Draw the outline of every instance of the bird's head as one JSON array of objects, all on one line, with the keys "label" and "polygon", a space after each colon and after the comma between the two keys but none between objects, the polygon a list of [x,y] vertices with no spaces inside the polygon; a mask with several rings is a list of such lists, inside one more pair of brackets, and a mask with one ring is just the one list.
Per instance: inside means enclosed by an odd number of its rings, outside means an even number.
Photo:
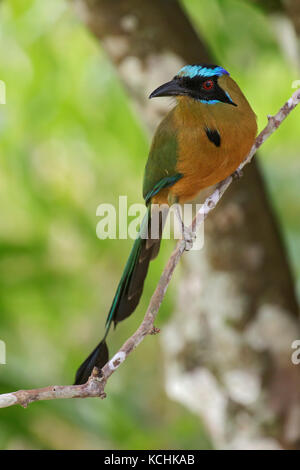
[{"label": "bird's head", "polygon": [[222,67],[215,65],[202,64],[200,65],[188,65],[182,68],[176,76],[170,81],[162,85],[156,89],[150,94],[149,98],[168,96],[176,96],[174,97],[184,96],[189,97],[204,104],[213,105],[219,103],[223,103],[234,106],[237,106],[232,95],[233,93],[236,97],[236,88],[239,90],[235,82],[229,77],[229,73]]}]

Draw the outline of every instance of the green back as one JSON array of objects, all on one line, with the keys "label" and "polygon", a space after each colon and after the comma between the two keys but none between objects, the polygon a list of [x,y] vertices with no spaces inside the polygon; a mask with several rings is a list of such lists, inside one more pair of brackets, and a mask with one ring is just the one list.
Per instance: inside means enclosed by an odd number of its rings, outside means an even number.
[{"label": "green back", "polygon": [[163,187],[169,186],[177,181],[178,177],[178,174],[176,170],[177,156],[177,131],[173,121],[173,109],[163,120],[158,127],[154,136],[145,170],[143,188],[143,196],[147,203],[151,198],[155,194]]}]

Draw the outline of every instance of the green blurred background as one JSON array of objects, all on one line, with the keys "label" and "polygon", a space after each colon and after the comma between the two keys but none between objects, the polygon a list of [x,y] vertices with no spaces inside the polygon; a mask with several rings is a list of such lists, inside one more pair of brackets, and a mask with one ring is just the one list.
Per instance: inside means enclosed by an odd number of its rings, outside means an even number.
[{"label": "green blurred background", "polygon": [[[142,202],[142,176],[148,149],[148,139],[112,67],[94,38],[80,22],[68,2],[61,0],[3,0],[0,4],[0,77],[7,85],[7,105],[0,105],[0,129],[1,147],[0,172],[0,339],[7,343],[7,365],[0,365],[0,393],[18,389],[71,383],[77,366],[102,335],[102,326],[131,245],[131,240],[98,240],[96,236],[96,207],[103,202],[116,204],[120,194],[128,194],[129,203]],[[36,403],[24,410],[18,406],[0,411],[0,448],[93,449],[210,448],[210,442],[198,419],[180,405],[169,400],[165,394],[158,336],[148,338],[112,378],[107,387],[108,399],[67,400]],[[269,19],[258,9],[246,1],[232,0],[185,0],[184,4],[196,27],[200,29],[217,62],[229,69],[244,91],[256,112],[260,129],[266,124],[266,115],[276,112],[292,91],[291,85],[300,75],[279,46]],[[261,150],[261,162],[270,194],[282,227],[299,291],[300,267],[299,183],[300,177],[299,144],[299,112],[295,111]],[[152,265],[142,301],[135,315],[113,333],[110,342],[114,351],[139,323],[173,244],[165,242],[159,259]],[[157,326],[161,326],[172,312],[172,290],[176,284],[176,275],[160,311]]]}]

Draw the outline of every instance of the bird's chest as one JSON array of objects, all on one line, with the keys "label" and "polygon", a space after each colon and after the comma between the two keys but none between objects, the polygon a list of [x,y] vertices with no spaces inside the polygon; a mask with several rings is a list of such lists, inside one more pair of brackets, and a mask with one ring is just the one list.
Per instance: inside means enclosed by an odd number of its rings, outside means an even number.
[{"label": "bird's chest", "polygon": [[200,190],[217,183],[221,181],[234,172],[250,150],[255,136],[255,132],[251,131],[248,127],[246,123],[241,120],[238,124],[230,125],[225,122],[218,125],[214,122],[204,122],[202,121],[190,123],[179,132],[178,139],[178,148],[177,171],[185,176],[175,185],[174,190],[181,200],[188,200],[194,197]]}]

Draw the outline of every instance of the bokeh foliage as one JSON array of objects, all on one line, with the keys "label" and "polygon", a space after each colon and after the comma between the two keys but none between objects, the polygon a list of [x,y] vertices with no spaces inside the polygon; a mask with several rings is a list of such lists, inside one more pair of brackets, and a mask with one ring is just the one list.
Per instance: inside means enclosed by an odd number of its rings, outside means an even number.
[{"label": "bokeh foliage", "polygon": [[[147,138],[113,69],[96,41],[77,18],[69,3],[62,0],[3,0],[0,5],[0,77],[7,85],[7,105],[0,105],[1,156],[0,161],[0,338],[7,344],[7,365],[0,365],[0,392],[72,381],[76,367],[102,334],[102,326],[131,244],[130,240],[98,240],[96,236],[96,207],[103,202],[117,204],[119,195],[128,194],[129,203],[142,202],[141,191],[143,170],[148,149]],[[179,405],[167,399],[163,386],[163,371],[158,336],[145,341],[112,379],[107,388],[109,398],[103,402],[94,399],[37,403],[25,410],[13,407],[0,411],[0,448],[206,448],[211,445],[198,419]],[[257,114],[260,128],[264,125],[267,113],[274,113],[292,91],[291,85],[297,74],[278,46],[272,25],[260,10],[244,1],[230,0],[185,0],[184,5],[219,63],[228,68],[244,90]],[[298,283],[300,262],[298,181],[300,176],[299,147],[299,114],[297,110],[264,146],[261,160],[271,196],[278,213]],[[152,266],[141,304],[136,314],[116,330],[109,343],[114,351],[140,321],[165,260],[172,246],[166,242],[159,259]],[[160,312],[158,327],[172,312],[172,286]]]}]

